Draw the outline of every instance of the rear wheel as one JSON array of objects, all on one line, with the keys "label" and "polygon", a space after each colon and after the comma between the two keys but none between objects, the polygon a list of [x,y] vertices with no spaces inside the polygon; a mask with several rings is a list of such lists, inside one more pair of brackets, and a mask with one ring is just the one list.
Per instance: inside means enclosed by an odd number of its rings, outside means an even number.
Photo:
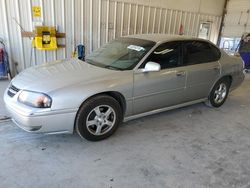
[{"label": "rear wheel", "polygon": [[227,78],[223,78],[217,82],[214,86],[209,96],[208,101],[209,106],[217,107],[221,107],[219,106],[223,105],[227,98],[229,92],[230,84],[230,80]]},{"label": "rear wheel", "polygon": [[115,131],[120,123],[121,123],[123,115],[120,105],[115,99],[107,95],[100,95],[90,99],[83,104],[78,113],[76,119],[76,130],[79,135],[84,138],[91,141],[96,141],[104,139],[112,135]]}]

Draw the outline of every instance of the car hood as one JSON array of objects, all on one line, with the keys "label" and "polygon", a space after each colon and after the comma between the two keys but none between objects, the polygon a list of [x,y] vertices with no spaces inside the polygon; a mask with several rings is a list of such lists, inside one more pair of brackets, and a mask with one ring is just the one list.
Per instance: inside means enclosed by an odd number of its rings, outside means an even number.
[{"label": "car hood", "polygon": [[105,77],[111,78],[115,79],[113,75],[119,74],[120,71],[117,71],[98,67],[76,59],[67,59],[63,60],[47,63],[43,64],[29,68],[23,71],[12,80],[12,84],[16,87],[20,89],[30,90],[34,91],[43,92],[50,92],[61,88],[80,83],[90,83],[100,80],[105,80]]}]

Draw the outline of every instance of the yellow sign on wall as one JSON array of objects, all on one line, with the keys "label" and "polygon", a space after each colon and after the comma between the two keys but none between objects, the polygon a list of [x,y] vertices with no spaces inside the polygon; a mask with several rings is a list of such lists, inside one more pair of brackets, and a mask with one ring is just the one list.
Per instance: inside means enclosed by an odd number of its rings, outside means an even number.
[{"label": "yellow sign on wall", "polygon": [[33,17],[41,17],[41,7],[39,6],[32,6]]}]

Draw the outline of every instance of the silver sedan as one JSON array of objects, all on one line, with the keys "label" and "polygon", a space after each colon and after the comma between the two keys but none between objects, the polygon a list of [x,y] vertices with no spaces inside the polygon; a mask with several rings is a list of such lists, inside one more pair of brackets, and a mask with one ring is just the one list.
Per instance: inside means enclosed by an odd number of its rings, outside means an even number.
[{"label": "silver sedan", "polygon": [[87,56],[84,62],[77,59],[68,59],[47,63],[24,70],[12,80],[4,95],[4,100],[7,108],[12,116],[13,121],[24,130],[31,132],[56,133],[71,133],[75,131],[82,137],[94,141],[106,138],[113,134],[121,122],[148,115],[196,103],[203,102],[214,107],[220,107],[225,101],[230,91],[238,87],[244,79],[242,60],[228,55],[213,44],[204,40],[193,38],[155,34],[150,35],[138,35],[123,37],[112,41]]}]

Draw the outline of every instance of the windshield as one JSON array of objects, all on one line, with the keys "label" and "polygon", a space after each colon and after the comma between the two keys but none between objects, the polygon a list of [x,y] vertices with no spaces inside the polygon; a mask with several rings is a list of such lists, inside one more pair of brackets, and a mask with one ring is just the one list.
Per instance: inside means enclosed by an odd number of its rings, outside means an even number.
[{"label": "windshield", "polygon": [[155,42],[140,39],[123,37],[118,39],[114,40],[98,49],[86,57],[86,62],[93,65],[105,68],[117,70],[130,70],[134,68],[143,57],[155,44]]}]

